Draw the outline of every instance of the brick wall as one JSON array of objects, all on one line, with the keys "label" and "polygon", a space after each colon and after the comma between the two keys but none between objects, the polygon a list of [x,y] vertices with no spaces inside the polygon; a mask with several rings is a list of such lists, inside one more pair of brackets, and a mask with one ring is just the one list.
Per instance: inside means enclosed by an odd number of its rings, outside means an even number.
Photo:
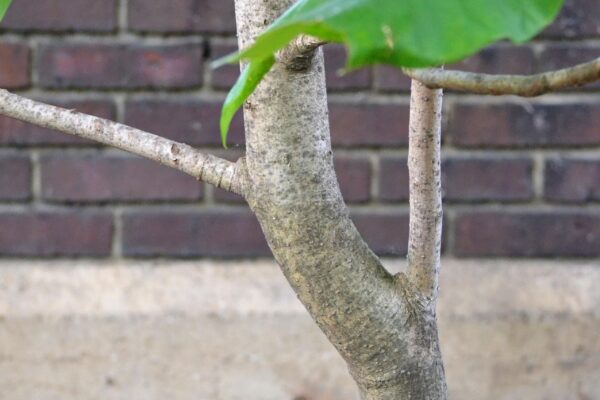
[{"label": "brick wall", "polygon": [[[235,49],[233,0],[16,0],[0,28],[0,86],[51,103],[113,119],[235,159],[243,152],[243,137],[239,117],[233,127],[234,150],[225,151],[219,146],[218,119],[220,106],[238,71],[234,66],[212,71],[207,61]],[[0,256],[9,257],[255,257],[269,254],[255,219],[237,197],[199,183],[179,173],[95,144],[0,117]],[[526,101],[511,97],[492,98],[450,93],[446,95],[444,140],[445,254],[463,257],[600,257],[600,84]],[[403,255],[407,249],[407,169],[408,80],[397,71],[386,67],[360,70],[342,77],[336,73],[344,64],[344,50],[335,46],[327,48],[332,134],[340,183],[359,229],[380,255]],[[600,56],[600,3],[596,0],[572,0],[568,4],[559,20],[534,42],[525,46],[497,45],[460,64],[463,69],[496,73],[530,73],[561,67]]]}]

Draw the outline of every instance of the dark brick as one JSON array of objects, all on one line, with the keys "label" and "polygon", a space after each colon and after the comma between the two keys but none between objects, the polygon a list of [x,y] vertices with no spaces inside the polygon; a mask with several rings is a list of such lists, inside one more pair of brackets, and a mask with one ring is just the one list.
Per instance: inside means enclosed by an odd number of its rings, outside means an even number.
[{"label": "dark brick", "polygon": [[29,158],[24,156],[14,156],[0,156],[0,201],[21,201],[31,199],[31,164]]},{"label": "dark brick", "polygon": [[[457,69],[474,72],[482,72],[496,74],[528,74],[534,72],[533,70],[535,59],[532,49],[524,46],[518,47],[511,45],[500,44],[485,49],[461,62],[447,67],[450,69]],[[382,65],[375,68],[374,77],[374,85],[377,90],[384,92],[410,92],[411,80],[399,70],[401,69],[395,67]]]},{"label": "dark brick", "polygon": [[21,89],[30,86],[30,50],[27,45],[14,43],[0,43],[0,87],[7,89]]},{"label": "dark brick", "polygon": [[330,108],[331,136],[333,144],[339,146],[372,146],[376,147],[387,146],[406,146],[408,141],[408,129],[409,109],[408,105],[399,105],[362,103],[358,104],[331,103]]},{"label": "dark brick", "polygon": [[228,212],[211,211],[213,212],[167,213],[154,213],[148,212],[127,214],[124,219],[123,250],[125,255],[137,257],[168,256],[181,257],[250,257],[271,255],[256,218],[249,212],[242,211]]},{"label": "dark brick", "polygon": [[[445,201],[519,201],[531,199],[533,195],[532,170],[532,164],[530,160],[524,159],[507,159],[493,160],[487,159],[448,159],[443,162],[442,169]],[[400,158],[382,158],[379,179],[379,197],[382,201],[391,202],[405,202],[409,200],[409,177],[406,157]]]},{"label": "dark brick", "polygon": [[402,73],[400,69],[392,66],[381,65],[374,68],[374,88],[383,92],[393,92],[397,91],[402,92],[409,92],[411,87],[411,80],[406,75]]},{"label": "dark brick", "polygon": [[477,212],[460,214],[455,221],[455,254],[459,256],[476,257],[587,257],[600,255],[600,216],[594,213],[563,213],[559,212],[551,213],[518,213]]},{"label": "dark brick", "polygon": [[570,67],[576,64],[591,61],[597,58],[600,53],[600,46],[572,43],[562,43],[558,44],[551,44],[546,46],[541,53],[540,60],[541,69],[545,71],[549,70],[553,70]]},{"label": "dark brick", "polygon": [[353,214],[352,219],[358,230],[374,252],[381,256],[403,256],[407,254],[408,238],[408,227],[409,222],[408,215],[396,213],[375,213],[364,214]]},{"label": "dark brick", "polygon": [[345,158],[337,158],[335,161],[335,169],[341,191],[346,202],[351,203],[363,203],[369,201],[370,197],[371,177],[371,166],[369,160],[365,159]]},{"label": "dark brick", "polygon": [[113,225],[111,216],[107,214],[85,213],[75,211],[61,212],[33,212],[29,211],[18,213],[0,213],[0,256],[20,256],[33,257],[56,256],[86,256],[97,257],[111,255]]},{"label": "dark brick", "polygon": [[222,203],[239,204],[243,204],[247,201],[241,196],[237,194],[221,189],[214,188],[214,199],[218,202]]},{"label": "dark brick", "polygon": [[[222,103],[213,101],[183,100],[179,101],[133,101],[126,104],[126,124],[161,135],[170,139],[194,145],[206,145],[221,146],[221,141],[219,123]],[[232,148],[244,142],[242,112],[236,116],[232,125],[229,137],[229,144]]]},{"label": "dark brick", "polygon": [[114,44],[58,44],[40,45],[38,70],[40,85],[49,88],[97,88],[101,89],[120,88],[185,88],[202,85],[203,51],[202,45],[192,44],[163,45],[159,46]]},{"label": "dark brick", "polygon": [[[12,145],[21,146],[38,145],[91,144],[92,142],[83,140],[71,135],[64,134],[6,117],[0,115],[0,145]],[[112,120],[116,119],[116,108],[112,101],[95,100],[83,101],[61,101],[51,100],[52,104],[69,109],[75,109],[81,112]]]},{"label": "dark brick", "polygon": [[103,32],[115,30],[117,24],[117,0],[18,0],[13,2],[1,26],[3,28],[18,31],[99,31]]},{"label": "dark brick", "polygon": [[[212,76],[212,87],[218,90],[229,90],[236,82],[240,74],[240,69],[239,65],[228,65],[230,64],[211,70]],[[210,54],[212,62],[213,61],[237,51],[237,45],[218,45],[212,44]]]},{"label": "dark brick", "polygon": [[489,104],[485,105],[471,104],[457,104],[454,108],[447,129],[447,134],[454,145],[465,147],[532,147],[600,145],[600,106],[596,104],[577,104],[569,103],[561,105],[552,105],[530,104],[523,105],[509,104]]},{"label": "dark brick", "polygon": [[198,200],[202,195],[202,184],[191,177],[177,171],[147,160],[114,156],[78,156],[54,155],[41,159],[41,172],[42,194],[43,198],[50,201],[67,202],[87,202],[136,201],[191,201]]},{"label": "dark brick", "polygon": [[409,177],[407,163],[407,159],[403,157],[401,158],[382,158],[380,162],[379,183],[379,198],[383,201],[395,202],[400,201],[404,202],[409,200]]},{"label": "dark brick", "polygon": [[[600,46],[576,44],[571,43],[569,44],[555,44],[546,46],[540,56],[540,70],[543,71],[555,70],[563,68],[571,67],[577,64],[591,61],[597,58],[600,54]],[[600,88],[600,83],[593,83],[585,86],[586,89],[596,89]]]},{"label": "dark brick", "polygon": [[530,74],[534,72],[535,58],[532,48],[524,46],[515,46],[511,44],[499,44],[484,49],[472,56],[456,64],[448,66],[448,69],[456,69],[473,72],[496,74]]},{"label": "dark brick", "polygon": [[235,25],[234,2],[221,0],[128,0],[128,23],[131,30],[148,32],[175,33],[195,32],[214,33],[235,33]]},{"label": "dark brick", "polygon": [[495,159],[487,158],[475,159],[446,159],[442,166],[444,197],[444,201],[463,202],[492,201],[505,202],[530,200],[534,196],[532,175],[533,165],[531,160],[523,158],[511,158]]},{"label": "dark brick", "polygon": [[345,48],[340,45],[328,45],[324,47],[325,53],[325,67],[328,90],[339,91],[362,90],[370,88],[371,78],[371,72],[370,68],[363,68],[347,73],[343,73],[346,65],[347,56]]},{"label": "dark brick", "polygon": [[600,26],[598,22],[600,19],[600,3],[596,0],[567,0],[564,7],[555,22],[548,28],[544,31],[543,36],[559,38],[568,38],[591,37],[600,36]]},{"label": "dark brick", "polygon": [[581,160],[562,158],[558,159],[550,160],[546,163],[544,196],[547,200],[560,202],[581,203],[600,201],[600,160]]}]

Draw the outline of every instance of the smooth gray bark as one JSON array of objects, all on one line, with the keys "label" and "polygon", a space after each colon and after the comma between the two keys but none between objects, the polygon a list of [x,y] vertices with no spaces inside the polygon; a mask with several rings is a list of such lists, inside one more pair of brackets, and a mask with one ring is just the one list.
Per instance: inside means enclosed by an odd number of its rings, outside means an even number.
[{"label": "smooth gray bark", "polygon": [[420,82],[413,79],[411,89],[411,99],[409,133],[409,153],[408,157],[410,204],[410,214],[408,256],[408,273],[410,281],[416,286],[427,300],[431,308],[435,308],[435,304],[438,296],[439,286],[438,280],[439,276],[442,231],[441,152],[442,90],[433,90],[428,88]]},{"label": "smooth gray bark", "polygon": [[[252,210],[256,213],[272,251],[288,280],[313,318],[347,362],[365,400],[417,399],[445,399],[446,391],[434,313],[425,298],[403,273],[394,278],[383,267],[379,260],[363,241],[350,219],[339,189],[333,167],[322,51],[318,50],[305,69],[290,68],[288,63],[278,62],[244,106],[246,133],[246,174],[244,192]],[[263,29],[292,3],[288,0],[235,0],[240,48],[246,48]]]}]

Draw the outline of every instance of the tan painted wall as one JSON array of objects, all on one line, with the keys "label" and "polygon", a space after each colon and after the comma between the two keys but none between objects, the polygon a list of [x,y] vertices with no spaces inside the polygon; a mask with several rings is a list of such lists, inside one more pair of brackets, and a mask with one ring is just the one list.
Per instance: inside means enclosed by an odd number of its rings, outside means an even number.
[{"label": "tan painted wall", "polygon": [[[357,399],[343,362],[307,316],[275,266],[267,261],[231,264],[211,262],[142,262],[113,264],[88,262],[5,262],[0,262],[0,399],[5,400],[121,400],[338,400]],[[600,399],[600,266],[597,262],[444,261],[441,304],[439,308],[441,336],[452,399],[542,399],[579,400]],[[390,261],[390,269],[402,268],[400,262]]]}]

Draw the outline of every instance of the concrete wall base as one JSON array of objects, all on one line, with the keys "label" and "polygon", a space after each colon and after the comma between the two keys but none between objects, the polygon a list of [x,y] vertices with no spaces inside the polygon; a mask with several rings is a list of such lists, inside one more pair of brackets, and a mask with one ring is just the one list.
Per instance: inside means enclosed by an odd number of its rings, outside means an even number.
[{"label": "concrete wall base", "polygon": [[[0,262],[0,398],[10,400],[114,400],[352,400],[358,397],[342,360],[306,314],[272,262],[225,263],[221,262],[125,262],[118,264],[64,261],[24,262]],[[600,399],[600,266],[594,263],[444,260],[441,303],[439,308],[440,332],[452,399],[542,399],[583,400]],[[390,269],[402,268],[402,262],[389,261]]]}]

